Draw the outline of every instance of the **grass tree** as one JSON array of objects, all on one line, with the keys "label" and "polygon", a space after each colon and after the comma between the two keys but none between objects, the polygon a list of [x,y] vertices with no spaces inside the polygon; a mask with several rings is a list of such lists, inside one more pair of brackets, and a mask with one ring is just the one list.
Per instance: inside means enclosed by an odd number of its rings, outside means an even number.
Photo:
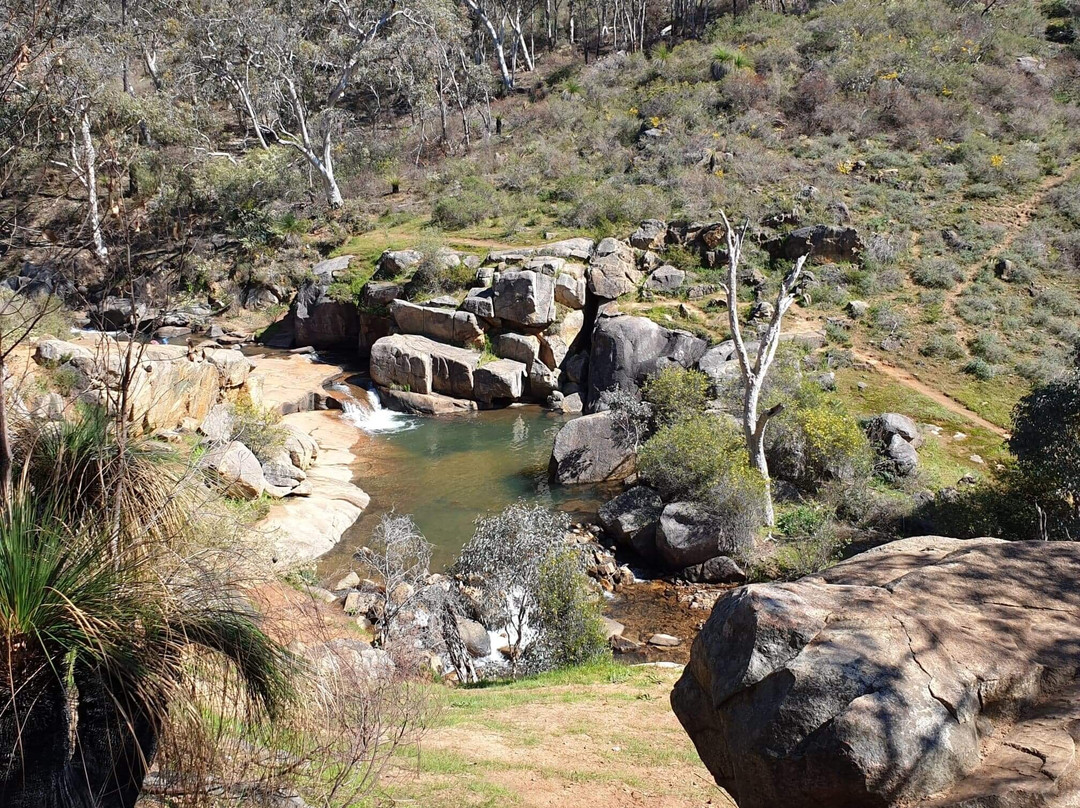
[{"label": "grass tree", "polygon": [[756,353],[752,360],[744,337],[738,315],[737,294],[738,274],[749,221],[737,229],[732,226],[726,214],[721,212],[727,235],[728,259],[726,283],[721,285],[727,297],[729,325],[744,385],[742,408],[743,429],[751,466],[762,476],[765,484],[765,519],[770,527],[775,525],[775,513],[772,501],[771,481],[765,447],[765,434],[769,421],[783,409],[782,401],[762,411],[760,404],[763,388],[779,344],[783,317],[798,296],[798,286],[807,256],[800,256],[783,278],[770,319],[758,342]]},{"label": "grass tree", "polygon": [[289,698],[288,655],[257,626],[247,605],[206,569],[173,564],[149,543],[126,542],[118,552],[107,527],[92,519],[72,519],[66,508],[48,497],[22,486],[0,513],[0,677],[5,696],[0,697],[0,803],[9,808],[61,808],[72,805],[133,808],[174,703],[183,697],[191,650],[206,652],[228,662],[253,702],[272,716]]}]

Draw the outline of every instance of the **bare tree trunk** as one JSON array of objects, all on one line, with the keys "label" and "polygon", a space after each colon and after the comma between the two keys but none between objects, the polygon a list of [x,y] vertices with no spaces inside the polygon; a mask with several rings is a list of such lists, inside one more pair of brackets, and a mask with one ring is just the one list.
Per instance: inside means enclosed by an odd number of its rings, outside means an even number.
[{"label": "bare tree trunk", "polygon": [[155,89],[159,91],[163,88],[163,84],[161,76],[158,70],[157,61],[158,57],[156,52],[144,46],[142,52],[144,66],[155,87]]},{"label": "bare tree trunk", "polygon": [[496,30],[490,18],[484,11],[476,0],[464,0],[466,6],[472,15],[482,24],[489,34],[496,56],[504,86],[508,89],[513,89],[514,79],[507,64],[502,37]]},{"label": "bare tree trunk", "polygon": [[264,137],[258,117],[255,110],[249,93],[243,82],[235,79],[230,79],[240,97],[255,130],[260,146],[264,149],[268,149],[268,145]]},{"label": "bare tree trunk", "polygon": [[323,134],[321,155],[316,151],[310,135],[305,107],[300,99],[292,80],[286,76],[285,83],[291,104],[295,114],[299,128],[299,135],[283,132],[279,133],[278,137],[281,142],[296,149],[319,174],[328,206],[334,210],[343,206],[343,198],[335,177],[332,159],[332,138],[328,121]]},{"label": "bare tree trunk", "polygon": [[82,175],[83,183],[87,192],[89,217],[96,254],[101,260],[106,260],[108,256],[108,251],[103,239],[96,182],[96,151],[93,142],[88,115],[84,107],[81,111],[80,124],[80,132],[82,143],[82,156],[83,160]]},{"label": "bare tree trunk", "polygon": [[316,164],[322,178],[328,205],[333,209],[341,208],[344,204],[342,195],[335,177],[332,159],[332,142],[329,130],[324,133],[323,142],[323,155],[321,164]]},{"label": "bare tree trunk", "polygon": [[727,281],[722,287],[727,295],[729,324],[744,382],[743,425],[750,465],[762,476],[765,488],[765,517],[767,526],[775,526],[775,515],[771,491],[771,481],[765,449],[765,432],[770,419],[783,410],[782,402],[759,414],[761,392],[780,340],[782,317],[795,301],[797,284],[806,260],[806,256],[799,257],[792,269],[783,279],[771,320],[761,339],[755,360],[751,363],[742,334],[738,317],[737,294],[737,274],[748,223],[736,231],[722,210],[721,215],[726,228],[729,255]]}]

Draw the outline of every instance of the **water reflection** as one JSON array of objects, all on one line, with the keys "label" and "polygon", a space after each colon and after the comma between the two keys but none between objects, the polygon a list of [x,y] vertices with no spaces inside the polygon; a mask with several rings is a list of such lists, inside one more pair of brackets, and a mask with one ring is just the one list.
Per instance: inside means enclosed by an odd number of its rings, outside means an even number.
[{"label": "water reflection", "polygon": [[[343,411],[344,417],[365,431],[357,451],[356,481],[372,498],[371,507],[345,535],[339,546],[320,563],[328,573],[347,566],[352,552],[367,542],[381,515],[390,511],[411,514],[426,537],[436,546],[434,564],[437,568],[452,562],[472,533],[476,517],[497,512],[520,497],[569,511],[577,517],[591,516],[603,500],[602,492],[592,488],[551,486],[548,476],[548,460],[555,435],[567,418],[532,406],[432,418],[406,416],[384,410]],[[351,394],[359,400],[355,386]]]}]

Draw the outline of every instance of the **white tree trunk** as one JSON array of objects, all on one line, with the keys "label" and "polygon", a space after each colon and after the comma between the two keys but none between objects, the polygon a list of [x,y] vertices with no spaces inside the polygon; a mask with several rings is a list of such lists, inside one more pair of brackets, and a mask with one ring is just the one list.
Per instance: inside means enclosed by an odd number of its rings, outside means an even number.
[{"label": "white tree trunk", "polygon": [[82,180],[88,195],[88,214],[91,228],[95,254],[103,261],[107,259],[108,253],[103,237],[96,184],[96,151],[93,142],[88,115],[84,107],[81,113],[80,124],[83,163],[82,172]]},{"label": "white tree trunk", "polygon": [[756,358],[752,365],[748,355],[738,318],[737,295],[737,282],[738,268],[746,232],[746,224],[736,233],[724,212],[720,212],[726,228],[729,255],[727,281],[723,288],[727,296],[729,324],[744,382],[743,425],[750,466],[761,474],[765,488],[764,514],[767,526],[775,526],[775,514],[771,492],[771,481],[765,449],[765,432],[770,419],[781,411],[783,405],[779,404],[759,414],[761,392],[780,340],[782,318],[795,300],[795,289],[807,257],[801,256],[782,282],[770,323],[760,341]]},{"label": "white tree trunk", "polygon": [[236,79],[231,79],[244,105],[253,126],[261,147],[268,150],[268,145],[263,135],[261,127],[249,93],[244,83]]},{"label": "white tree trunk", "polygon": [[337,209],[343,207],[343,199],[334,172],[332,157],[332,142],[329,130],[324,134],[323,143],[323,153],[322,160],[317,162],[317,167],[322,177],[325,195],[330,208]]},{"label": "white tree trunk", "polygon": [[468,9],[487,30],[495,52],[502,80],[506,88],[513,89],[514,83],[513,77],[507,63],[502,38],[495,28],[491,20],[476,0],[464,0]]}]

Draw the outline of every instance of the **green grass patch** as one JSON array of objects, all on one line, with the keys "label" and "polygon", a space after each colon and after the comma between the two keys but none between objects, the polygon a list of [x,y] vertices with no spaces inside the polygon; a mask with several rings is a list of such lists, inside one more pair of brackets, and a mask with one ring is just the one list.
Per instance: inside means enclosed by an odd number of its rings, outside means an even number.
[{"label": "green grass patch", "polygon": [[[961,476],[972,471],[985,471],[985,467],[970,460],[971,454],[977,454],[989,464],[1007,457],[1007,450],[1002,439],[996,434],[947,409],[917,392],[875,373],[864,373],[851,369],[842,369],[837,372],[837,392],[853,413],[868,417],[885,412],[897,412],[907,415],[920,423],[934,424],[942,428],[940,439],[930,434],[920,450],[920,468],[931,480],[951,485]],[[952,438],[957,433],[962,433],[968,437],[958,441]],[[857,387],[860,382],[866,386],[861,390]]]}]

